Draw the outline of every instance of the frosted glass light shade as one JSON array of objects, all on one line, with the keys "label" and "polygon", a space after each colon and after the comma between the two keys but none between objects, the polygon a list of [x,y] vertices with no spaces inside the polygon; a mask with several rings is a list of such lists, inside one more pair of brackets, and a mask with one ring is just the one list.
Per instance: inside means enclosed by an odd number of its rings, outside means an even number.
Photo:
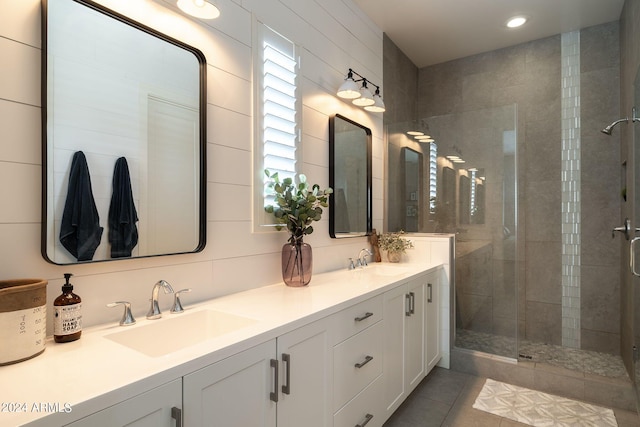
[{"label": "frosted glass light shade", "polygon": [[178,0],[177,3],[178,7],[184,12],[192,16],[203,19],[214,19],[220,16],[220,12],[218,8],[214,5],[206,0]]},{"label": "frosted glass light shade", "polygon": [[385,105],[381,97],[377,92],[373,97],[374,103],[373,105],[365,106],[364,109],[370,112],[384,112],[386,109]]},{"label": "frosted glass light shade", "polygon": [[359,98],[353,99],[352,103],[355,105],[364,107],[365,106],[369,106],[375,104],[375,99],[374,101],[373,96],[369,90],[364,84],[359,90],[360,96]]},{"label": "frosted glass light shade", "polygon": [[359,85],[352,79],[354,78],[348,77],[343,83],[338,90],[337,95],[338,96],[345,99],[354,99],[360,97]]}]

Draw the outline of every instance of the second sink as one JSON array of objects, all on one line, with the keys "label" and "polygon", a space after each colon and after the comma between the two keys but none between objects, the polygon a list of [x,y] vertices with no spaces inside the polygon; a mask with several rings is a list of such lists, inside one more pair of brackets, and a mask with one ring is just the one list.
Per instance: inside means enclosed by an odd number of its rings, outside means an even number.
[{"label": "second sink", "polygon": [[257,320],[245,317],[213,310],[200,310],[163,319],[110,334],[104,337],[151,357],[160,357],[213,338],[238,330],[256,323]]}]

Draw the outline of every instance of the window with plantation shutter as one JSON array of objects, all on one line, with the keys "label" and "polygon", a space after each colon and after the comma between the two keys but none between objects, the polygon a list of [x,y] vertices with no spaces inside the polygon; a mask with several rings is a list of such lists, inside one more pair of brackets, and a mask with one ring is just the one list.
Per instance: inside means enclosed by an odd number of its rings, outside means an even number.
[{"label": "window with plantation shutter", "polygon": [[435,142],[431,142],[429,148],[429,209],[431,214],[435,214],[436,210],[437,184],[437,146]]},{"label": "window with plantation shutter", "polygon": [[299,131],[298,60],[295,44],[281,35],[264,25],[259,24],[258,33],[258,46],[260,57],[256,67],[257,123],[255,155],[256,177],[256,218],[259,226],[269,225],[270,217],[264,213],[264,207],[273,203],[273,197],[267,194],[267,180],[263,170],[268,169],[271,173],[278,172],[280,178],[295,177],[299,160],[298,144],[299,140]]}]

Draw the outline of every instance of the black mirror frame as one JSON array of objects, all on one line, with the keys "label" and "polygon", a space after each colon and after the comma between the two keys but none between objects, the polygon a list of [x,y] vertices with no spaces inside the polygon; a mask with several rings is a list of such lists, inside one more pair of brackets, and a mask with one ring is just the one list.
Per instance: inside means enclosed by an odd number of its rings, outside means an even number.
[{"label": "black mirror frame", "polygon": [[71,0],[159,39],[183,49],[193,54],[199,62],[199,137],[199,160],[198,164],[200,171],[198,182],[199,184],[198,205],[199,221],[198,244],[194,250],[186,252],[146,255],[124,258],[83,261],[73,263],[59,264],[50,259],[47,253],[47,205],[48,201],[47,182],[47,169],[48,147],[47,122],[48,118],[47,103],[47,98],[48,12],[48,0],[41,0],[41,36],[42,40],[41,57],[41,94],[42,158],[41,195],[41,253],[44,259],[50,263],[58,265],[68,265],[101,262],[106,262],[201,252],[206,247],[207,203],[207,139],[206,134],[207,122],[207,74],[207,59],[200,50],[181,41],[173,38],[145,25],[90,0]]},{"label": "black mirror frame", "polygon": [[336,238],[359,237],[368,236],[372,234],[372,146],[372,133],[370,129],[339,114],[335,114],[329,118],[329,186],[335,190],[335,119],[338,118],[362,129],[365,133],[367,140],[367,180],[366,184],[367,198],[367,206],[366,233],[350,235],[343,233],[335,233],[335,203],[330,200],[329,207],[329,233],[331,238]]}]

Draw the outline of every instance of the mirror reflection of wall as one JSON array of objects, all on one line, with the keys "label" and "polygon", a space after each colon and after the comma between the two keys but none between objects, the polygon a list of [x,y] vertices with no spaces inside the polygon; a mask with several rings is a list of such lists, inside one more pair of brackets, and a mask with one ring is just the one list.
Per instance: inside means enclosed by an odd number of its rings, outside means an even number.
[{"label": "mirror reflection of wall", "polygon": [[[201,251],[205,241],[204,225],[206,221],[204,213],[205,117],[206,94],[204,90],[206,61],[202,52],[132,22],[97,5],[69,0],[47,1],[43,18],[46,22],[46,43],[43,52],[43,69],[46,73],[43,89],[46,99],[46,115],[43,139],[45,190],[46,225],[43,229],[43,252],[48,260],[57,264],[115,259],[109,240],[113,228],[108,225],[112,197],[119,189],[113,186],[114,167],[118,158],[126,158],[131,183],[132,205],[137,213],[138,242],[130,252],[133,257]],[[88,259],[75,258],[59,241],[63,213],[67,202],[71,158],[79,151],[84,152],[99,222],[104,232],[92,257]]]},{"label": "mirror reflection of wall", "polygon": [[371,233],[372,227],[372,197],[371,193],[372,177],[372,149],[371,130],[340,115],[336,114],[329,119],[329,185],[334,191],[329,207],[329,222],[330,236],[334,238],[354,237],[367,235]]},{"label": "mirror reflection of wall", "polygon": [[[515,127],[516,113],[514,105],[502,106],[390,124],[386,128],[388,163],[388,230],[393,231],[404,229],[408,231],[457,233],[459,240],[484,240],[501,239],[505,238],[504,229],[514,234],[516,226],[516,185],[515,174],[516,134]],[[407,221],[407,188],[423,185],[423,200],[428,200],[415,215],[418,221]],[[410,150],[421,155],[422,178],[417,178],[420,184],[411,184],[405,170],[405,154]],[[492,204],[488,202],[488,193]]]},{"label": "mirror reflection of wall", "polygon": [[407,147],[403,147],[404,159],[403,167],[404,171],[404,193],[405,223],[403,229],[408,232],[418,232],[422,227],[422,221],[425,215],[423,200],[424,200],[423,187],[423,157],[421,153]]}]

